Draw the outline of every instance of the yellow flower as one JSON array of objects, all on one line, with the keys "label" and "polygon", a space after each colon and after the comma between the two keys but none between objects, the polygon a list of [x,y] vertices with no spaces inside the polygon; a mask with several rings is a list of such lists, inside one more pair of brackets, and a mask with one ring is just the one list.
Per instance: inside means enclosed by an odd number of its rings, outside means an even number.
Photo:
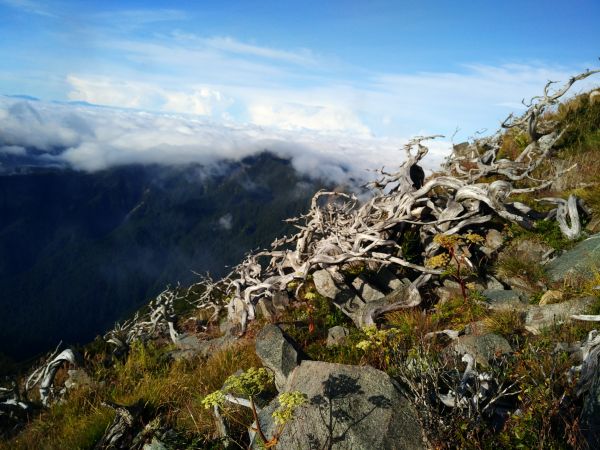
[{"label": "yellow flower", "polygon": [[303,405],[307,400],[305,395],[298,391],[289,392],[280,394],[278,398],[280,405],[272,414],[276,424],[279,425],[284,425],[288,422],[293,419],[293,414],[296,408]]},{"label": "yellow flower", "polygon": [[225,394],[220,390],[219,390],[207,395],[202,401],[202,403],[206,409],[210,408],[214,406],[222,407],[226,399]]},{"label": "yellow flower", "polygon": [[432,257],[427,260],[426,265],[427,267],[432,268],[443,267],[447,266],[450,261],[450,256],[446,253],[442,253]]}]

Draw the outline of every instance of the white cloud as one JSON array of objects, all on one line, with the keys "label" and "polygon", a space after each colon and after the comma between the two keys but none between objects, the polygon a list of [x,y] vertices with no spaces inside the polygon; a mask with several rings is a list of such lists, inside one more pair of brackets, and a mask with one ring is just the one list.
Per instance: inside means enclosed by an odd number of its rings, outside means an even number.
[{"label": "white cloud", "polygon": [[350,132],[362,135],[367,135],[371,134],[369,128],[364,125],[350,110],[333,106],[312,106],[308,105],[284,103],[274,104],[257,103],[249,106],[249,111],[251,122],[260,125],[273,126],[288,130],[300,129],[304,128],[313,130],[340,131]]},{"label": "white cloud", "polygon": [[188,93],[184,92],[164,92],[164,96],[165,100],[163,109],[167,111],[180,112],[184,112],[201,115],[211,116],[216,106],[222,108],[232,103],[227,99],[218,91],[203,87]]},{"label": "white cloud", "polygon": [[207,38],[202,38],[196,35],[180,33],[174,33],[175,37],[182,41],[186,41],[202,45],[215,50],[242,55],[269,59],[277,61],[301,65],[314,65],[317,61],[314,55],[309,50],[305,49],[297,51],[289,51],[244,43],[229,36],[218,36]]},{"label": "white cloud", "polygon": [[[404,133],[408,130],[415,130],[427,127],[428,131],[450,134],[455,127],[461,127],[463,138],[485,127],[493,132],[511,111],[522,112],[523,106],[520,101],[541,94],[544,86],[548,80],[561,80],[560,85],[582,69],[556,66],[507,64],[499,66],[479,65],[465,65],[461,72],[427,72],[412,74],[378,74],[373,76],[370,90],[365,96],[367,103],[366,109],[387,115],[391,119],[385,129],[386,131],[394,127]],[[572,92],[574,93],[598,83],[598,77],[593,77],[576,85]]]},{"label": "white cloud", "polygon": [[0,0],[0,3],[4,4],[9,6],[30,13],[50,17],[54,17],[54,15],[47,10],[45,6],[41,3],[36,1],[30,0]]},{"label": "white cloud", "polygon": [[[366,170],[382,166],[393,167],[402,161],[404,154],[398,150],[406,141],[401,139],[381,139],[344,133],[326,133],[307,130],[290,130],[252,125],[223,125],[188,115],[154,113],[66,104],[53,104],[0,97],[0,113],[4,118],[0,123],[0,145],[34,147],[40,150],[65,149],[60,155],[52,157],[57,162],[65,162],[76,168],[88,171],[102,170],[108,167],[133,163],[175,165],[194,162],[209,164],[225,159],[238,159],[265,150],[269,150],[283,157],[290,157],[296,170],[314,177],[321,177],[341,183],[353,178],[366,179],[369,175]],[[449,150],[448,145],[440,142],[432,144],[432,152],[424,164],[433,169]]]},{"label": "white cloud", "polygon": [[68,75],[67,80],[72,88],[67,97],[72,100],[83,101],[99,105],[152,110],[156,110],[203,115],[212,115],[215,109],[221,111],[233,102],[216,90],[205,87],[193,87],[185,91],[166,90],[155,84],[141,82],[123,81],[105,77],[85,77],[74,75]]}]

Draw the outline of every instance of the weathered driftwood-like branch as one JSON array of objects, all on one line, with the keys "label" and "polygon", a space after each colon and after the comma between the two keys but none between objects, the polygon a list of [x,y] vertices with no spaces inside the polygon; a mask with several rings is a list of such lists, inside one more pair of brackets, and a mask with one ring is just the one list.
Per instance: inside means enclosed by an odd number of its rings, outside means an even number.
[{"label": "weathered driftwood-like branch", "polygon": [[537,141],[542,135],[538,129],[538,123],[539,119],[546,109],[551,106],[556,104],[561,97],[565,95],[573,84],[578,81],[600,72],[600,70],[588,70],[580,74],[572,77],[559,89],[552,93],[550,91],[551,87],[557,82],[553,81],[548,81],[544,89],[543,95],[534,97],[527,104],[524,100],[523,103],[528,109],[526,113],[519,118],[515,118],[512,114],[502,123],[502,128],[512,128],[526,125],[528,133],[532,141]]},{"label": "weathered driftwood-like branch", "polygon": [[107,333],[104,338],[108,342],[114,345],[118,351],[126,351],[130,343],[136,340],[144,340],[162,335],[168,335],[173,343],[177,343],[179,338],[179,334],[175,328],[176,316],[174,308],[174,303],[178,298],[175,291],[168,287],[147,305],[149,310],[143,317],[136,313],[133,318],[120,324],[116,324],[114,328]]},{"label": "weathered driftwood-like branch", "polygon": [[[446,165],[446,172],[427,181],[419,164],[428,151],[425,141],[439,136],[417,137],[404,146],[406,159],[395,172],[377,170],[379,177],[366,185],[374,194],[361,205],[353,194],[319,191],[313,198],[308,213],[288,221],[298,229],[296,234],[276,240],[270,249],[250,255],[218,284],[220,293],[225,292],[230,299],[227,305],[229,319],[240,323],[244,333],[248,321],[255,318],[255,305],[261,297],[271,297],[274,292],[284,290],[293,279],[303,282],[312,271],[321,268],[340,268],[345,264],[358,262],[378,266],[400,267],[412,274],[412,288],[406,290],[404,298],[384,305],[374,304],[358,319],[355,311],[342,310],[360,325],[373,324],[383,313],[400,308],[414,307],[420,303],[420,286],[432,276],[441,275],[441,270],[407,260],[401,249],[403,232],[410,228],[418,231],[425,261],[442,250],[432,240],[436,234],[454,234],[473,229],[491,220],[495,215],[529,229],[533,227],[533,218],[540,215],[521,203],[508,201],[511,195],[545,189],[572,167],[557,172],[545,180],[531,176],[551,155],[564,130],[541,130],[538,124],[539,116],[562,97],[575,82],[599,71],[588,71],[573,78],[555,93],[550,92],[551,82],[547,85],[542,96],[533,99],[526,114],[518,120],[511,116],[502,124],[506,128],[528,125],[531,141],[514,160],[498,159],[503,137],[500,133],[475,143],[465,152],[451,155]],[[570,239],[578,237],[581,231],[576,198],[566,201],[559,199],[545,199],[558,203],[556,216],[562,232]],[[208,290],[203,302],[215,302]],[[480,181],[491,176],[496,177],[495,181]],[[472,266],[471,261],[465,261],[466,266]],[[513,183],[521,183],[516,189]]]},{"label": "weathered driftwood-like branch", "polygon": [[[537,201],[552,203],[558,205],[556,212],[556,219],[560,229],[563,234],[566,237],[571,240],[579,238],[581,235],[581,225],[579,217],[577,200],[575,196],[571,194],[567,200],[559,198],[542,198]],[[570,225],[567,221],[567,215],[569,219]]]},{"label": "weathered driftwood-like branch", "polygon": [[[536,192],[547,188],[573,166],[540,179],[537,170],[549,159],[564,131],[540,126],[539,118],[547,108],[555,104],[575,82],[600,71],[586,71],[572,78],[560,90],[549,92],[553,83],[548,83],[542,96],[536,97],[529,103],[527,112],[520,118],[510,116],[502,124],[504,128],[521,127],[528,132],[530,141],[514,159],[499,158],[504,136],[499,132],[488,138],[478,139],[459,152],[455,150],[447,161],[444,172],[426,180],[420,162],[428,153],[426,141],[440,136],[416,137],[404,146],[406,158],[396,171],[377,170],[378,178],[366,185],[372,194],[368,200],[361,202],[354,195],[337,192],[320,191],[314,195],[307,213],[286,221],[296,228],[296,233],[275,240],[269,249],[250,254],[224,278],[216,282],[207,277],[191,287],[187,294],[195,297],[194,306],[212,311],[212,320],[217,317],[222,308],[227,307],[229,321],[240,323],[242,335],[256,314],[255,306],[261,298],[268,298],[285,289],[293,280],[298,282],[297,292],[312,272],[321,268],[340,275],[342,266],[357,263],[402,270],[410,285],[394,299],[386,298],[386,302],[363,302],[359,312],[333,302],[359,326],[374,324],[382,314],[397,309],[418,306],[421,301],[420,288],[430,279],[441,275],[444,270],[426,265],[429,259],[443,251],[433,239],[438,234],[449,235],[477,230],[496,216],[529,229],[542,215],[521,203],[509,201],[511,195]],[[158,333],[169,333],[173,342],[177,340],[172,307],[175,294],[167,289],[150,305],[151,313],[115,328],[106,338],[110,342],[127,345],[131,340]],[[561,199],[544,199],[557,204],[556,215],[561,231],[570,239],[576,238],[581,232],[577,199],[573,197],[566,201]],[[409,260],[403,252],[402,245],[408,231],[416,235],[423,252],[418,258]],[[475,267],[465,253],[464,267]]]},{"label": "weathered driftwood-like branch", "polygon": [[75,354],[70,348],[58,353],[58,348],[47,358],[46,362],[33,372],[26,381],[25,386],[25,392],[29,391],[39,383],[39,392],[41,401],[44,406],[49,406],[52,399],[54,378],[58,369],[66,363],[76,365],[77,363]]}]

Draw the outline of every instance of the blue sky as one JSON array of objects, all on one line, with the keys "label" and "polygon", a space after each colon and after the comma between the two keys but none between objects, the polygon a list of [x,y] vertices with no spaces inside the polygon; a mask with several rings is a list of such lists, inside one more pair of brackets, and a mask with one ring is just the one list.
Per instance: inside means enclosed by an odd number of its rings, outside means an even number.
[{"label": "blue sky", "polygon": [[[556,1],[302,1],[168,1],[66,1],[0,0],[0,94],[28,94],[45,100],[76,101],[165,114],[190,114],[221,125],[258,127],[285,132],[286,139],[338,134],[366,139],[403,139],[423,132],[450,135],[459,127],[457,139],[463,139],[482,129],[494,130],[508,113],[519,110],[520,99],[538,94],[547,80],[565,80],[571,75],[600,65],[600,2],[590,0]],[[596,78],[581,85],[579,90],[599,83]]]}]

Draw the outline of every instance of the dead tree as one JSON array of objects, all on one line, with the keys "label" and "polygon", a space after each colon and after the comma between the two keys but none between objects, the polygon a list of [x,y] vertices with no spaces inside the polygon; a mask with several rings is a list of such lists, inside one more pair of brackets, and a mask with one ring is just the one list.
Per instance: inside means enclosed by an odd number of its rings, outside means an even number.
[{"label": "dead tree", "polygon": [[[255,306],[259,299],[285,289],[294,279],[301,285],[313,270],[326,268],[336,280],[343,265],[355,262],[402,268],[413,274],[411,288],[407,289],[402,299],[385,306],[366,311],[356,323],[360,325],[372,323],[383,313],[394,309],[417,306],[421,301],[420,288],[431,277],[440,276],[441,270],[407,260],[401,249],[398,228],[411,227],[419,232],[424,261],[441,251],[432,238],[438,234],[451,235],[482,226],[496,216],[526,228],[532,228],[531,209],[520,203],[510,201],[511,195],[543,190],[573,167],[555,173],[548,178],[541,179],[534,176],[535,171],[549,159],[564,131],[541,126],[540,118],[547,109],[556,104],[575,82],[596,74],[597,70],[585,72],[572,78],[557,91],[551,93],[552,81],[546,85],[543,95],[532,99],[525,114],[519,118],[510,116],[501,124],[505,128],[523,127],[531,142],[512,160],[498,158],[502,142],[502,133],[472,143],[470,152],[451,156],[445,166],[445,171],[426,181],[420,177],[419,164],[428,151],[425,141],[439,136],[417,137],[405,146],[406,159],[394,173],[378,169],[379,178],[366,185],[373,193],[370,199],[362,204],[351,194],[320,191],[313,198],[308,213],[288,221],[298,229],[297,233],[274,241],[271,249],[251,254],[220,282],[206,284],[212,290],[217,285],[228,297],[227,307],[229,319],[241,323],[243,333],[247,323],[255,318]],[[554,214],[564,235],[572,240],[581,234],[578,205],[574,197],[567,200],[547,198],[541,200],[558,204]],[[216,303],[208,293],[203,300],[209,303]],[[493,181],[482,181],[493,177]]]},{"label": "dead tree", "polygon": [[[442,275],[441,269],[428,266],[425,262],[442,251],[433,238],[437,235],[451,235],[480,228],[496,217],[529,229],[534,226],[532,209],[518,202],[510,202],[511,195],[536,192],[547,188],[574,166],[541,178],[538,171],[550,157],[565,130],[555,129],[540,119],[546,110],[556,104],[574,83],[599,72],[595,69],[573,77],[558,90],[551,92],[554,82],[547,83],[542,96],[535,97],[526,105],[529,109],[520,117],[509,116],[501,125],[505,128],[519,128],[529,136],[530,143],[513,159],[499,158],[503,136],[500,132],[488,138],[477,139],[461,154],[453,153],[446,162],[443,172],[425,181],[419,164],[428,152],[426,141],[440,136],[417,137],[404,145],[405,159],[396,171],[377,170],[378,178],[365,186],[371,190],[372,196],[362,204],[353,194],[320,191],[315,194],[307,213],[287,221],[298,230],[295,234],[275,240],[269,249],[250,254],[224,278],[216,282],[208,277],[192,286],[188,292],[200,292],[193,303],[197,308],[213,310],[212,318],[216,318],[222,308],[227,308],[229,321],[240,323],[242,334],[255,316],[255,306],[260,299],[286,289],[290,282],[297,281],[299,290],[310,274],[318,269],[327,269],[334,280],[343,283],[343,268],[350,263],[404,270],[411,282],[386,303],[364,304],[359,314],[339,302],[333,302],[359,326],[375,323],[379,316],[392,310],[418,306],[421,302],[421,288],[432,278]],[[177,339],[172,310],[175,294],[168,289],[150,304],[150,313],[144,317],[137,317],[107,334],[107,340],[117,345],[157,333],[169,334],[174,343]],[[581,233],[578,201],[573,197],[567,200],[552,198],[540,199],[558,205],[548,216],[556,218],[563,233],[568,239],[576,239]],[[416,231],[423,252],[419,262],[409,261],[402,251],[402,232],[405,228]],[[474,267],[473,263],[465,256],[465,264]]]},{"label": "dead tree", "polygon": [[66,364],[77,365],[77,358],[75,352],[69,348],[58,353],[58,347],[46,360],[42,365],[35,370],[27,379],[25,385],[25,392],[27,393],[37,385],[39,385],[39,395],[43,406],[49,406],[52,401],[55,397],[54,379],[58,370]]}]

